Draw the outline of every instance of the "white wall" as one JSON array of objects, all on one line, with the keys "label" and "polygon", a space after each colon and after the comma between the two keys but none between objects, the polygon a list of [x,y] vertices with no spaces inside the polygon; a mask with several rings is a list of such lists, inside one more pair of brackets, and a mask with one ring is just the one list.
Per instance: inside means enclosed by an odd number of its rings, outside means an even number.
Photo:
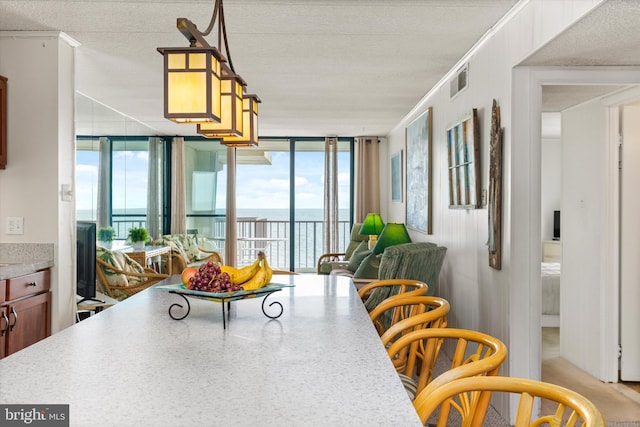
[{"label": "white wall", "polygon": [[[501,369],[501,374],[540,378],[540,331],[529,327],[536,315],[539,323],[540,296],[531,293],[528,280],[511,280],[515,277],[535,277],[533,266],[540,262],[540,150],[531,153],[528,140],[513,139],[512,113],[517,112],[524,121],[540,129],[540,112],[532,112],[512,98],[513,84],[513,67],[599,3],[598,1],[534,0],[525,4],[506,24],[497,26],[489,39],[461,61],[469,63],[469,87],[453,99],[449,99],[447,78],[443,87],[433,89],[388,135],[388,155],[405,147],[405,127],[429,107],[433,108],[433,235],[411,231],[413,241],[433,241],[448,248],[439,285],[441,295],[451,302],[450,325],[488,333],[504,341],[509,349],[509,360]],[[477,107],[480,129],[482,188],[487,189],[491,108],[493,98],[499,102],[504,133],[503,206],[503,248],[502,271],[489,268],[486,243],[488,236],[487,209],[468,210],[448,209],[448,188],[445,132],[447,128],[472,109]],[[405,222],[405,204],[391,203],[387,194],[388,221]],[[498,410],[506,415],[506,401],[499,401]],[[530,177],[537,179],[537,189],[530,191]]]},{"label": "white wall", "polygon": [[562,112],[562,150],[563,164],[562,179],[563,185],[562,204],[562,234],[563,256],[561,296],[561,327],[560,354],[577,366],[595,376],[600,377],[601,350],[597,338],[600,334],[602,308],[598,290],[605,288],[604,275],[606,258],[602,252],[606,237],[603,233],[609,189],[603,187],[603,183],[607,182],[606,168],[603,163],[607,156],[607,117],[606,110],[601,101],[596,100]]},{"label": "white wall", "polygon": [[[73,201],[62,202],[60,198],[60,185],[74,183],[75,165],[74,110],[74,49],[69,43],[61,38],[59,33],[0,33],[0,73],[8,78],[7,87],[8,103],[7,168],[0,173],[0,243],[54,243],[54,266],[52,273],[52,332],[56,332],[73,323],[75,302],[75,206]],[[11,216],[24,217],[24,235],[8,235],[4,226],[6,218]]]}]

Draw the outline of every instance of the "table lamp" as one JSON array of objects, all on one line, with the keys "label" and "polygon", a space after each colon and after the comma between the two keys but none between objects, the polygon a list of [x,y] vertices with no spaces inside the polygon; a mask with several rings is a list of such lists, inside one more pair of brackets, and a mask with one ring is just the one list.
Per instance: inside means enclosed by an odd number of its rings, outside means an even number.
[{"label": "table lamp", "polygon": [[379,214],[375,213],[368,213],[361,228],[359,233],[363,235],[369,235],[369,239],[368,248],[371,249],[375,246],[378,236],[381,232],[385,225],[381,218]]},{"label": "table lamp", "polygon": [[373,254],[380,254],[384,252],[385,248],[396,245],[406,243],[410,243],[411,239],[404,224],[398,223],[387,223],[380,234],[376,244],[372,250]]}]

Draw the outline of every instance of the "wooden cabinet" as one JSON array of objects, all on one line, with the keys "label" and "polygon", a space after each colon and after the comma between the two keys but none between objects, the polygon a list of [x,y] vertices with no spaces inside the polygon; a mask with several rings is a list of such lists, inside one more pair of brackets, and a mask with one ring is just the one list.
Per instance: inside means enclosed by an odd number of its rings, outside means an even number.
[{"label": "wooden cabinet", "polygon": [[7,155],[6,151],[7,149],[7,92],[6,94],[7,78],[0,75],[0,169],[5,169],[7,161]]},{"label": "wooden cabinet", "polygon": [[4,301],[0,300],[0,357],[7,356],[49,336],[51,332],[51,311],[50,270],[46,269],[35,273],[8,279],[0,282],[0,289]]},{"label": "wooden cabinet", "polygon": [[4,332],[8,327],[9,321],[6,308],[4,304],[6,296],[6,280],[0,280],[0,358],[5,356],[6,339],[5,337],[6,333]]}]

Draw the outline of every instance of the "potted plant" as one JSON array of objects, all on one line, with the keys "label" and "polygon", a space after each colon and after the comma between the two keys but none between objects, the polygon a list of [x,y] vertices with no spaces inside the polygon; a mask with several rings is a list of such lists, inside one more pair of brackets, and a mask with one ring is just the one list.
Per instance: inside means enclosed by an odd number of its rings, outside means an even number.
[{"label": "potted plant", "polygon": [[114,238],[115,232],[112,227],[108,226],[109,227],[99,227],[97,235],[97,239],[100,245],[108,249],[110,249]]},{"label": "potted plant", "polygon": [[129,230],[128,238],[132,243],[134,248],[139,250],[144,248],[144,243],[148,240],[149,236],[147,230],[141,227],[134,227]]}]

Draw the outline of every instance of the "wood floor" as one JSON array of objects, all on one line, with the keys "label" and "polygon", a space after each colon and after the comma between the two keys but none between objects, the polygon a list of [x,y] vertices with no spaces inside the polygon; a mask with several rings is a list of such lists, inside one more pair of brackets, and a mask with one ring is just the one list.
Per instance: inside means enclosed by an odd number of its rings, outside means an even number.
[{"label": "wood floor", "polygon": [[576,391],[591,400],[602,413],[607,422],[625,422],[640,421],[640,384],[604,383],[581,370],[559,356],[559,328],[543,328],[542,335],[542,380],[569,388]]}]

